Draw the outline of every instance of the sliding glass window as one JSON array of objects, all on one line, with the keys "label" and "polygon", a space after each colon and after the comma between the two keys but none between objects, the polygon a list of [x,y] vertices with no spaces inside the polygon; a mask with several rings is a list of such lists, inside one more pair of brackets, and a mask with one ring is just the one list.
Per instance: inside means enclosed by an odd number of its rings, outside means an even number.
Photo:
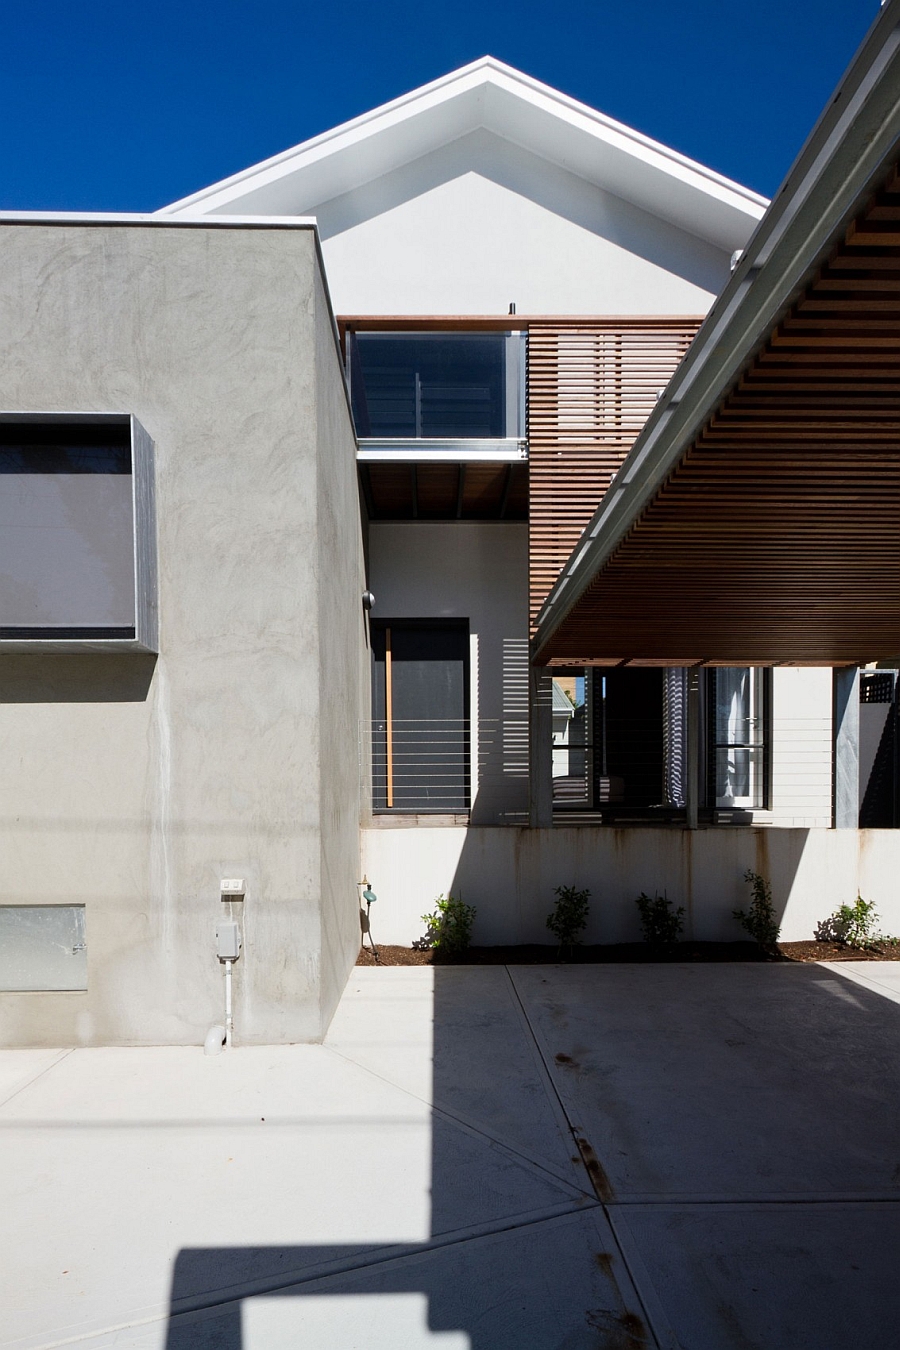
[{"label": "sliding glass window", "polygon": [[519,333],[410,333],[352,332],[346,337],[353,413],[359,439],[499,440],[524,436],[524,335]]}]

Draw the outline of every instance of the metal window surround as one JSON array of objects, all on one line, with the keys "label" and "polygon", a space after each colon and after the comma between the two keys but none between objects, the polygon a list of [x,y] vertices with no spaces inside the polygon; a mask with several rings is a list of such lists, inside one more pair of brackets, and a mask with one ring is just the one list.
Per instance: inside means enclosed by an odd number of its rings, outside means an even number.
[{"label": "metal window surround", "polygon": [[148,432],[132,414],[120,412],[0,412],[0,425],[43,426],[55,432],[66,426],[124,427],[127,431],[130,461],[132,524],[131,559],[131,582],[133,589],[133,624],[115,628],[78,622],[83,617],[73,613],[72,623],[30,624],[10,623],[3,613],[0,595],[0,653],[38,653],[135,652],[154,653],[158,650],[156,533],[153,444]]},{"label": "metal window surround", "polygon": [[359,441],[358,461],[374,463],[453,463],[476,462],[518,463],[528,459],[527,441],[514,438],[486,439],[392,439],[364,438]]}]

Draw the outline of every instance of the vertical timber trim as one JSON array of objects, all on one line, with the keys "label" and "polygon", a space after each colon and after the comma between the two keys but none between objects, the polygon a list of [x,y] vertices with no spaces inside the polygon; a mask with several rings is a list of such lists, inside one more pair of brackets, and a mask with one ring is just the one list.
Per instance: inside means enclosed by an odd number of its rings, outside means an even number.
[{"label": "vertical timber trim", "polygon": [[529,596],[532,629],[535,617],[614,477],[695,335],[702,319],[655,318],[529,321],[527,398],[529,455]]},{"label": "vertical timber trim", "polygon": [[833,755],[833,823],[835,828],[859,828],[859,667],[847,667],[833,670],[833,724],[834,732]]},{"label": "vertical timber trim", "polygon": [[385,715],[386,737],[386,804],[388,808],[393,808],[393,726],[392,703],[392,658],[391,631],[390,627],[386,627],[385,632]]}]

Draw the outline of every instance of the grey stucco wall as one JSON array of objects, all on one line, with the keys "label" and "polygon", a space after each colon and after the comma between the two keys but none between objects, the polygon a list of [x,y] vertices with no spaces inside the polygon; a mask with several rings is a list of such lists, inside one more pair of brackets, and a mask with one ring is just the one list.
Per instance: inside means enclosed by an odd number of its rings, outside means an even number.
[{"label": "grey stucco wall", "polygon": [[[4,862],[0,903],[86,903],[90,990],[85,994],[0,994],[0,1037],[7,1044],[192,1043],[222,1016],[222,977],[213,942],[221,877],[245,878],[244,953],[235,970],[236,1039],[247,1042],[316,1039],[348,971],[356,896],[345,892],[357,865],[358,802],[343,789],[356,764],[356,745],[320,744],[334,720],[356,720],[363,672],[352,615],[362,587],[358,513],[344,510],[355,484],[352,430],[339,398],[340,375],[310,230],[28,224],[0,226],[0,407],[13,410],[118,410],[135,413],[155,442],[160,588],[160,656],[0,655],[0,825]],[[324,644],[319,620],[329,606],[340,637],[340,659]],[[321,720],[323,696],[336,705]],[[329,673],[342,660],[340,681]]]},{"label": "grey stucco wall", "polygon": [[[356,446],[343,378],[335,361],[333,320],[321,274],[316,275],[317,424],[319,445],[318,511],[321,569],[319,577],[320,684],[319,689],[321,940],[321,1013],[323,1029],[329,1023],[360,947],[358,883],[361,768],[359,757],[359,727],[370,706],[370,667],[362,593],[365,585],[361,511],[356,466]],[[355,534],[348,527],[348,521],[357,523]]]}]

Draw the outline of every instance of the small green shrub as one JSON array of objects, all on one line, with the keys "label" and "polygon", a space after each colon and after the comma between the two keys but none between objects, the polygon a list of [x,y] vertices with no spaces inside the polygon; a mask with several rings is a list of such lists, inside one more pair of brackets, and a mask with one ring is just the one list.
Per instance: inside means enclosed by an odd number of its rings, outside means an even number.
[{"label": "small green shrub", "polygon": [[569,886],[555,888],[554,892],[557,898],[553,909],[546,919],[546,926],[557,939],[561,949],[579,944],[588,919],[590,890]]},{"label": "small green shrub", "polygon": [[657,893],[651,898],[642,892],[636,902],[640,915],[641,928],[645,942],[655,949],[660,949],[675,945],[683,929],[684,906],[673,909],[672,903],[665,894],[661,897]]},{"label": "small green shrub", "polygon": [[471,932],[476,913],[475,907],[467,904],[457,897],[440,895],[436,900],[434,912],[422,916],[422,921],[426,926],[426,935],[414,944],[418,949],[430,948],[448,955],[460,954],[468,948],[471,942]]},{"label": "small green shrub", "polygon": [[892,939],[885,939],[876,933],[875,928],[878,917],[874,902],[866,902],[859,894],[854,905],[843,904],[828,918],[819,923],[814,934],[816,940],[836,942],[843,946],[847,946],[863,950],[869,948],[879,941],[892,943]]},{"label": "small green shrub", "polygon": [[747,911],[739,910],[733,911],[733,916],[749,934],[753,938],[766,950],[774,949],[780,933],[780,927],[771,898],[771,887],[761,875],[748,869],[745,873],[745,880],[751,885],[752,899]]}]

